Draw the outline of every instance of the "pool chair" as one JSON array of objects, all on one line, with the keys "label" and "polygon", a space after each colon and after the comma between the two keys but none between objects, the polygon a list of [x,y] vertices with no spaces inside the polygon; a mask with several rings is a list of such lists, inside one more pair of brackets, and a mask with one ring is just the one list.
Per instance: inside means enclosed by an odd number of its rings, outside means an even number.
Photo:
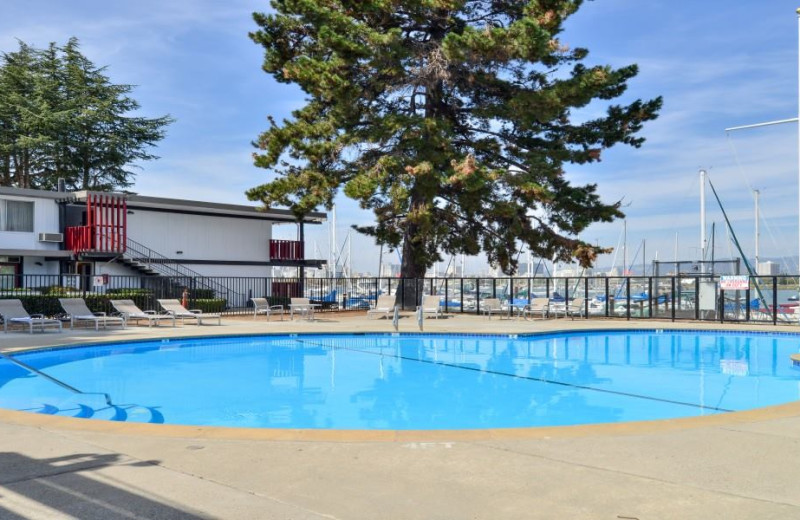
[{"label": "pool chair", "polygon": [[183,324],[186,318],[196,320],[197,325],[203,325],[203,319],[217,319],[219,325],[221,325],[221,315],[217,313],[204,313],[202,310],[196,309],[187,310],[177,299],[159,299],[158,302],[165,312],[181,319]]},{"label": "pool chair", "polygon": [[441,309],[440,302],[441,299],[439,295],[425,295],[420,306],[419,306],[417,310],[422,309],[423,316],[424,315],[430,314],[437,318],[443,317],[444,315]]},{"label": "pool chair", "polygon": [[266,314],[268,320],[272,313],[279,313],[283,321],[284,309],[284,305],[270,305],[270,304],[267,298],[254,298],[256,297],[250,299],[253,303],[254,313],[254,319],[260,314]]},{"label": "pool chair", "polygon": [[46,318],[40,314],[29,315],[19,299],[4,299],[0,301],[0,314],[3,318],[3,328],[5,333],[7,333],[9,324],[20,324],[28,327],[30,333],[32,334],[37,325],[43,333],[46,326],[56,326],[61,333],[62,329],[62,322],[59,320]]},{"label": "pool chair", "polygon": [[377,300],[375,306],[367,311],[367,316],[387,317],[392,317],[396,306],[396,295],[380,295]]},{"label": "pool chair", "polygon": [[550,307],[550,299],[546,297],[538,297],[532,299],[530,304],[523,309],[523,317],[527,318],[529,316],[539,316],[543,318],[547,317],[549,315]]},{"label": "pool chair", "polygon": [[503,311],[501,302],[499,298],[486,298],[481,301],[480,308],[480,312],[487,315],[490,320],[493,313],[502,315],[504,311]]},{"label": "pool chair", "polygon": [[155,323],[157,327],[161,320],[171,320],[173,328],[176,324],[176,320],[174,315],[168,314],[158,314],[155,310],[142,311],[133,300],[110,300],[111,304],[122,317],[128,322],[134,320],[138,323],[139,320],[146,320],[149,328]]},{"label": "pool chair", "polygon": [[314,310],[322,305],[309,302],[309,298],[296,297],[292,297],[289,304],[290,312],[290,319],[293,319],[295,313],[299,314],[301,318],[305,318],[309,320],[314,320]]},{"label": "pool chair", "polygon": [[558,309],[554,310],[554,316],[563,315],[566,317],[569,316],[572,320],[576,315],[581,318],[584,314],[585,310],[585,299],[582,297],[578,297]]},{"label": "pool chair", "polygon": [[61,306],[70,319],[70,327],[74,328],[76,322],[93,322],[97,331],[101,324],[105,330],[109,324],[117,324],[124,328],[126,327],[125,317],[109,316],[104,312],[94,312],[90,310],[82,298],[58,298]]}]

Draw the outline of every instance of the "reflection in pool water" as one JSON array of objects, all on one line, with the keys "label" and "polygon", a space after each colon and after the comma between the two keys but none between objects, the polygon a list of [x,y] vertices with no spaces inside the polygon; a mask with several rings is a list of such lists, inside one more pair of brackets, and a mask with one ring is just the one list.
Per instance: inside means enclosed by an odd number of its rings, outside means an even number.
[{"label": "reflection in pool water", "polygon": [[[788,402],[798,398],[800,371],[791,367],[789,355],[798,351],[798,336],[738,333],[625,331],[551,334],[513,338],[506,336],[415,335],[304,335],[168,340],[52,350],[15,355],[17,359],[87,394],[75,394],[47,379],[0,357],[0,407],[37,412],[108,420],[243,427],[362,429],[456,429],[522,427],[616,422],[714,414]],[[101,396],[90,392],[109,393],[113,404],[109,407]]]}]

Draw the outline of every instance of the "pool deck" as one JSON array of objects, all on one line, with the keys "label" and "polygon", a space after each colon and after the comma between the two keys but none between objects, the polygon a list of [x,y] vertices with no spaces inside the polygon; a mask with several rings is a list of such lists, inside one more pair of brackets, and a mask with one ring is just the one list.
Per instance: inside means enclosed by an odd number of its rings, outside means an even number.
[{"label": "pool deck", "polygon": [[[688,419],[574,427],[454,432],[341,432],[229,429],[91,421],[0,410],[0,518],[5,519],[252,519],[634,519],[800,519],[800,401],[753,411]],[[222,326],[136,327],[96,332],[92,330],[0,334],[0,353],[45,346],[163,337],[294,332],[393,332],[390,320],[368,319],[359,315],[319,314],[317,321],[238,318],[223,319]],[[513,320],[455,315],[443,320],[425,320],[425,332],[491,332],[506,333],[597,328],[727,329],[800,332],[800,326],[744,326],[710,323],[604,320]],[[413,316],[400,319],[400,332],[418,332]]]}]

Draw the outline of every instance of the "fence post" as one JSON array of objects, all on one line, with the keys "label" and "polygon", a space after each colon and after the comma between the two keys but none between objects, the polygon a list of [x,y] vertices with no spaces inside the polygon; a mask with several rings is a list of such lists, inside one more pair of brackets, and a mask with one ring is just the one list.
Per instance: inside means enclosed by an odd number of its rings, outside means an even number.
[{"label": "fence post", "polygon": [[777,325],[777,315],[778,311],[777,294],[777,277],[773,275],[772,280],[772,285],[773,307],[773,325]]},{"label": "fence post", "polygon": [[464,281],[463,274],[462,272],[462,277],[460,280],[460,311],[463,315],[464,311]]},{"label": "fence post", "polygon": [[676,317],[676,277],[672,275],[671,280],[671,321],[674,322]]},{"label": "fence post", "polygon": [[751,292],[749,287],[749,283],[748,282],[748,287],[745,292],[746,299],[745,308],[745,321],[748,322],[750,321],[750,310]]},{"label": "fence post", "polygon": [[700,278],[695,276],[695,293],[694,300],[695,316],[695,320],[700,320],[699,297],[699,286]]},{"label": "fence post", "polygon": [[588,320],[589,300],[589,278],[584,276],[584,318]]},{"label": "fence post", "polygon": [[631,303],[630,277],[626,277],[626,319],[630,321],[631,315],[630,309]]}]

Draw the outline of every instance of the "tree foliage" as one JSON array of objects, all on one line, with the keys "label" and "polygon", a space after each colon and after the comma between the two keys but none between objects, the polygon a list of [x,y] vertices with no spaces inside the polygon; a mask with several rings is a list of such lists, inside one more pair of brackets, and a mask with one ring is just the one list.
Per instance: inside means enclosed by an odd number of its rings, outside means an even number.
[{"label": "tree foliage", "polygon": [[[558,38],[565,20],[579,9],[583,0],[272,0],[273,13],[253,15],[260,29],[249,36],[266,50],[263,69],[280,82],[296,84],[305,92],[307,104],[279,123],[270,117],[271,127],[258,138],[255,164],[278,173],[274,181],[248,190],[250,199],[289,206],[300,215],[321,205],[330,208],[339,189],[375,214],[375,224],[356,228],[393,248],[402,247],[402,276],[419,277],[444,253],[485,254],[506,272],[514,272],[519,240],[541,257],[590,265],[601,250],[576,237],[590,224],[622,217],[618,204],[601,202],[594,185],[574,186],[565,177],[565,165],[599,162],[602,150],[619,143],[639,147],[644,139],[636,136],[645,121],[655,119],[662,98],[619,106],[607,102],[621,95],[638,70],[635,65],[618,68],[584,65],[588,50],[568,47]],[[575,123],[576,113],[594,101],[606,107],[601,117]]]},{"label": "tree foliage", "polygon": [[113,84],[105,73],[105,68],[98,68],[80,52],[78,40],[72,37],[63,47],[52,43],[45,49],[36,49],[20,41],[18,51],[1,54],[0,59],[0,185],[28,188],[53,189],[59,178],[64,178],[69,189],[109,190],[130,187],[134,178],[133,163],[158,158],[147,151],[165,136],[165,127],[173,120],[168,116],[149,118],[129,115],[139,109],[139,103],[129,97],[133,86]]}]

